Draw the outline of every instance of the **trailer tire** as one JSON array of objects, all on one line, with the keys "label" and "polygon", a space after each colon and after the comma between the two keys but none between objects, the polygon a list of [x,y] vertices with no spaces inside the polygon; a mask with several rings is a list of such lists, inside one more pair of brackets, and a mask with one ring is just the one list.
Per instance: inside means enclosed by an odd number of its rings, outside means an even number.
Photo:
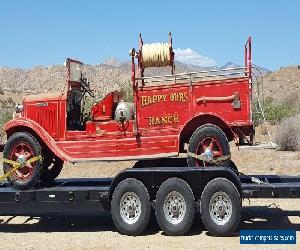
[{"label": "trailer tire", "polygon": [[225,178],[216,178],[209,182],[205,187],[201,197],[200,210],[202,221],[205,227],[212,235],[217,236],[226,236],[231,234],[235,230],[239,223],[241,218],[241,200],[240,195],[236,187],[232,182]]},{"label": "trailer tire", "polygon": [[160,227],[165,233],[167,235],[185,235],[192,225],[194,220],[195,212],[195,205],[193,193],[189,185],[183,180],[179,178],[171,178],[162,183],[158,191],[156,196],[155,207],[155,211],[156,219]]},{"label": "trailer tire", "polygon": [[52,181],[53,180],[59,175],[63,167],[64,162],[62,160],[55,156],[45,156],[45,158],[43,160],[43,166],[41,170],[40,177],[41,181],[46,182]]},{"label": "trailer tire", "polygon": [[[3,158],[15,161],[20,157],[26,156],[27,153],[31,156],[27,156],[30,158],[41,155],[42,153],[41,147],[39,143],[34,136],[28,133],[24,132],[17,132],[10,136],[4,148],[3,153]],[[17,170],[13,173],[7,178],[8,182],[17,189],[23,190],[28,189],[34,187],[38,183],[40,175],[40,171],[42,166],[41,161],[37,161],[30,164],[31,166],[30,168],[25,165],[24,167]],[[12,165],[7,163],[3,163],[3,168],[5,174],[12,168]],[[17,158],[18,153],[20,155]]]},{"label": "trailer tire", "polygon": [[148,224],[151,214],[151,209],[150,198],[147,190],[143,183],[136,179],[132,178],[128,178],[120,182],[114,191],[112,197],[111,206],[111,210],[112,218],[116,227],[120,233],[127,235],[140,235],[144,231]]},{"label": "trailer tire", "polygon": [[[230,155],[230,148],[228,140],[225,134],[218,126],[211,124],[205,124],[196,129],[192,135],[189,141],[189,145],[188,150],[189,152],[194,153],[199,155],[203,154],[208,156],[206,157],[216,157]],[[202,162],[188,155],[187,161],[188,167],[199,167],[204,165]],[[223,163],[224,166],[230,166],[229,160],[225,160]],[[212,165],[210,164],[205,162],[205,165]],[[205,153],[205,148],[207,149],[207,153]]]}]

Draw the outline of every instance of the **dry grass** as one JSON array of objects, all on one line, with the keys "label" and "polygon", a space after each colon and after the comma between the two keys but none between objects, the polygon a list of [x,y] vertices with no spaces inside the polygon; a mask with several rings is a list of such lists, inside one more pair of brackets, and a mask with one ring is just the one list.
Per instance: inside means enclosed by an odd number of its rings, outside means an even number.
[{"label": "dry grass", "polygon": [[294,151],[300,149],[300,113],[296,116],[288,118],[282,122],[277,136],[276,138],[276,142],[279,150],[288,151]]}]

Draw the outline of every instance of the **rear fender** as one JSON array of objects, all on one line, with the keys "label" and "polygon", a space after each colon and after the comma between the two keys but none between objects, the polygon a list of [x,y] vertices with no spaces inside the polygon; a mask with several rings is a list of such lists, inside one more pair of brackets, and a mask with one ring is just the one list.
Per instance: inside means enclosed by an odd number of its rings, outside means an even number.
[{"label": "rear fender", "polygon": [[19,117],[11,120],[4,125],[3,129],[6,133],[8,139],[13,133],[18,132],[27,132],[31,134],[36,137],[38,138],[36,138],[41,144],[45,144],[49,149],[51,151],[58,157],[62,160],[65,161],[70,161],[70,158],[64,153],[62,151],[56,144],[55,141],[44,128],[34,121],[32,120],[21,117]]},{"label": "rear fender", "polygon": [[212,124],[217,126],[224,132],[227,137],[228,141],[232,141],[235,137],[235,135],[231,127],[222,119],[218,115],[209,113],[205,113],[205,114],[200,113],[186,122],[179,134],[179,141],[181,149],[182,151],[183,147],[183,144],[188,142],[194,131],[199,127],[206,124]]}]

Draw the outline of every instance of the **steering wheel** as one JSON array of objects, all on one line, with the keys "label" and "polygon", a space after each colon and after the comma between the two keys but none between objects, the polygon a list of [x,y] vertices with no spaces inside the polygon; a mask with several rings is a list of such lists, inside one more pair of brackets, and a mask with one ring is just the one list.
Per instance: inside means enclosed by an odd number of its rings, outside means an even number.
[{"label": "steering wheel", "polygon": [[90,88],[86,79],[85,80],[81,79],[80,81],[81,85],[85,92],[86,91],[93,99],[95,96],[93,92]]}]

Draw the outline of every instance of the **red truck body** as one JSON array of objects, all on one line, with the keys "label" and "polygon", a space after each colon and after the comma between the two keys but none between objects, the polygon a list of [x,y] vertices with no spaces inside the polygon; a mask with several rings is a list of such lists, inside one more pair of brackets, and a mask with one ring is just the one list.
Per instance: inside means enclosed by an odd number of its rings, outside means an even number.
[{"label": "red truck body", "polygon": [[[20,115],[6,124],[4,128],[9,138],[14,132],[25,131],[34,135],[46,147],[58,157],[64,161],[77,162],[81,161],[98,160],[104,161],[153,158],[175,156],[184,151],[184,144],[189,142],[190,137],[197,128],[204,124],[213,124],[219,127],[226,135],[229,141],[242,136],[252,136],[254,132],[253,127],[251,107],[251,53],[249,39],[245,52],[245,67],[230,70],[180,74],[162,77],[158,84],[148,86],[147,82],[150,78],[133,78],[134,102],[134,116],[124,123],[116,120],[114,116],[118,104],[121,98],[120,93],[116,92],[109,93],[102,101],[93,105],[91,109],[91,119],[85,122],[84,129],[68,128],[68,108],[71,92],[54,94],[45,94],[23,97],[23,110]],[[79,89],[78,84],[70,78],[69,72],[68,89]],[[234,70],[240,70],[237,75],[230,73]],[[152,83],[161,78],[154,77]]]}]

